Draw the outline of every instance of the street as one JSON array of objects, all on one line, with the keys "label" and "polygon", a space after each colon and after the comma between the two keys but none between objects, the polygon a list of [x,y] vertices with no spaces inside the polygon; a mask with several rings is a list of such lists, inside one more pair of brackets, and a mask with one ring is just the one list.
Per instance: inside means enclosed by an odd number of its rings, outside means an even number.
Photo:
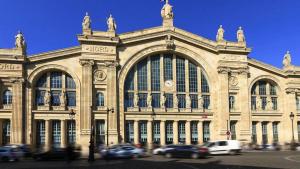
[{"label": "street", "polygon": [[68,164],[64,161],[41,161],[25,160],[17,162],[0,163],[0,169],[41,169],[39,168],[47,169],[97,169],[101,168],[110,169],[178,169],[239,169],[300,169],[300,152],[283,151],[281,152],[244,152],[243,154],[234,156],[229,156],[225,155],[221,156],[211,156],[205,159],[168,159],[162,156],[155,156],[129,160],[116,160],[106,161],[98,159],[93,163],[89,163],[84,159],[78,160]]}]

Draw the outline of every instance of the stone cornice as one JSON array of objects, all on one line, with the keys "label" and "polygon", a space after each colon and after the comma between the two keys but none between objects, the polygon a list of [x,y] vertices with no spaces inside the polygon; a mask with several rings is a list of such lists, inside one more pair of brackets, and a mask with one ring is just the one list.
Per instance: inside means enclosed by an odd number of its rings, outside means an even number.
[{"label": "stone cornice", "polygon": [[9,79],[10,84],[11,83],[18,84],[23,84],[25,82],[24,78],[11,78],[13,79]]},{"label": "stone cornice", "polygon": [[223,66],[219,66],[218,69],[218,73],[223,74],[235,73],[239,74],[243,74],[247,75],[251,72],[249,72],[249,68],[248,66],[246,67],[241,67],[235,68],[237,67]]},{"label": "stone cornice", "polygon": [[258,68],[266,70],[281,76],[285,77],[286,75],[282,69],[277,68],[273,66],[259,61],[252,58],[248,58],[248,64],[251,66],[258,67]]},{"label": "stone cornice", "polygon": [[300,88],[286,88],[286,93],[289,94],[293,94],[300,93]]},{"label": "stone cornice", "polygon": [[119,66],[119,62],[117,61],[108,61],[104,63],[106,67],[115,68]]}]

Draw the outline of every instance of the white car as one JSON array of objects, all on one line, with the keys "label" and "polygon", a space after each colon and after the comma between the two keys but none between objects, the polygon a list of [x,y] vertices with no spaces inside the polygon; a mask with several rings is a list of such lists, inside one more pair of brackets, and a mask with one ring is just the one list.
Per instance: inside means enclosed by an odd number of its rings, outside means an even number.
[{"label": "white car", "polygon": [[7,162],[10,161],[16,161],[20,160],[23,156],[23,152],[18,149],[19,148],[5,147],[0,147],[0,157],[1,161]]},{"label": "white car", "polygon": [[236,154],[240,152],[241,152],[241,146],[239,141],[235,140],[221,140],[217,141],[213,141],[209,142],[204,145],[205,146],[209,149],[209,153],[212,154]]},{"label": "white car", "polygon": [[165,151],[169,150],[174,148],[174,145],[165,145],[167,146],[163,146],[159,148],[154,149],[153,151],[153,155],[161,155],[165,153]]}]

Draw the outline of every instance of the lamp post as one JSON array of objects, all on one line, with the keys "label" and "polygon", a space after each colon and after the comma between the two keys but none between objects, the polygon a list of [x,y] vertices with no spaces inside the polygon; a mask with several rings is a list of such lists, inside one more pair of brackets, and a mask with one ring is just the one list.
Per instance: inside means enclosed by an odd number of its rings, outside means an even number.
[{"label": "lamp post", "polygon": [[[155,118],[155,113],[153,107],[152,109],[152,115],[151,113],[152,120],[152,132],[151,130],[152,134],[152,142],[150,144],[152,145],[149,145],[151,149],[153,149],[154,141],[155,141],[154,138],[154,133],[155,135],[154,130],[155,120],[154,122]],[[150,149],[149,150],[150,152]]]},{"label": "lamp post", "polygon": [[292,142],[293,144],[295,140],[294,137],[294,129],[293,122],[295,115],[294,116],[293,112],[291,112],[290,115],[289,114],[292,124]]},{"label": "lamp post", "polygon": [[[89,162],[93,162],[94,160],[94,133],[95,135],[94,128],[94,114],[92,114],[91,117],[91,128],[90,135],[90,139],[89,144],[90,142],[89,149],[89,153],[88,160]],[[91,108],[92,110],[92,107]]]},{"label": "lamp post", "polygon": [[108,136],[109,132],[108,134],[109,129],[108,131],[109,125],[109,112],[115,113],[114,112],[114,108],[109,109],[108,107],[107,110],[107,118],[106,122],[107,120],[106,124],[107,122],[106,131],[106,141],[107,143],[106,144],[108,149],[109,145],[109,139],[108,137],[109,135]]},{"label": "lamp post", "polygon": [[72,108],[69,114],[69,116],[71,120],[71,125],[70,123],[71,129],[71,142],[72,140],[71,145],[73,146],[75,142],[74,140],[73,133],[73,124],[76,124],[72,122],[74,122],[74,119],[76,114]]}]

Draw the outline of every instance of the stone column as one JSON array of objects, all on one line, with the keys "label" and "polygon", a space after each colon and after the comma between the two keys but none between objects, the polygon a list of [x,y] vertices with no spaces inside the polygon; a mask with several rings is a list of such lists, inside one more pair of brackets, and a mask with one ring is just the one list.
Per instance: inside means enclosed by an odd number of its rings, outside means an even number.
[{"label": "stone column", "polygon": [[189,145],[191,144],[191,121],[187,120],[189,121],[186,121],[185,126],[185,130],[186,140],[186,144]]},{"label": "stone column", "polygon": [[153,125],[152,127],[153,121],[151,120],[147,122],[147,138],[148,148],[149,150],[153,149],[153,130],[152,129]]},{"label": "stone column", "polygon": [[199,121],[197,125],[198,135],[198,144],[203,144],[203,125],[202,121]]},{"label": "stone column", "polygon": [[67,134],[66,125],[66,121],[65,120],[61,120],[61,147],[64,148],[66,147],[67,140],[66,142],[67,138],[66,140]]},{"label": "stone column", "polygon": [[136,119],[134,122],[134,144],[139,144],[139,123]]},{"label": "stone column", "polygon": [[178,122],[179,121],[175,120],[173,122],[173,144],[178,144]]},{"label": "stone column", "polygon": [[0,119],[0,147],[2,144],[3,137],[2,139],[3,135],[3,121],[4,120]]},{"label": "stone column", "polygon": [[273,142],[273,131],[272,122],[268,122],[267,127],[268,140],[268,144],[272,144]]},{"label": "stone column", "polygon": [[81,132],[80,139],[80,143],[82,146],[82,151],[84,155],[87,155],[89,150],[89,144],[91,131],[92,111],[92,92],[93,94],[92,85],[92,79],[93,81],[92,73],[94,62],[93,60],[89,60],[83,59],[79,61],[82,66],[82,75],[81,96],[81,100],[80,98],[81,103],[80,108],[81,108],[80,113],[80,134]]},{"label": "stone column", "polygon": [[51,125],[50,120],[45,120],[45,149],[46,151],[50,149],[51,145],[51,134],[52,136],[51,131]]},{"label": "stone column", "polygon": [[256,125],[257,139],[257,143],[258,145],[262,145],[262,122],[257,122]]},{"label": "stone column", "polygon": [[161,146],[165,145],[166,143],[166,138],[165,125],[165,121],[161,121],[160,124],[160,138],[161,136],[160,141]]},{"label": "stone column", "polygon": [[24,141],[23,135],[25,132],[24,127],[23,108],[23,84],[24,80],[22,79],[13,79],[12,82],[12,92],[13,96],[12,101],[12,109],[11,128],[11,144],[22,144]]}]

